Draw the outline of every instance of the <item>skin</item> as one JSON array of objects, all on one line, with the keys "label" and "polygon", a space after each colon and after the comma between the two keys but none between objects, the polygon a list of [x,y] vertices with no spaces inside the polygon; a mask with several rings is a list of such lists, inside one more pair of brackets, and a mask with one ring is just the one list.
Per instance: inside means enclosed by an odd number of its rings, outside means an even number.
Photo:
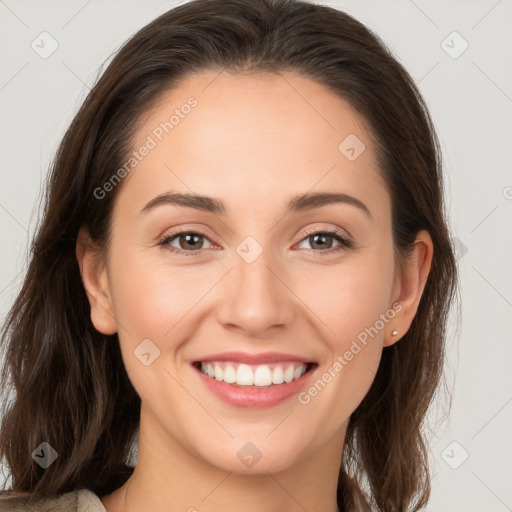
[{"label": "skin", "polygon": [[[398,341],[407,331],[415,315],[431,264],[433,249],[429,233],[420,231],[408,265],[398,268],[393,257],[390,197],[378,170],[371,140],[362,118],[344,101],[316,82],[294,73],[234,75],[207,71],[195,75],[167,94],[145,117],[133,147],[139,148],[157,125],[194,95],[199,104],[122,180],[114,206],[112,236],[105,259],[90,244],[86,227],[81,229],[76,253],[91,306],[91,320],[98,331],[107,334],[118,333],[126,371],[142,401],[137,466],[131,478],[120,489],[100,498],[108,512],[179,511],[337,511],[336,487],[348,418],[370,389],[384,348]],[[315,372],[318,377],[348,350],[356,337],[399,301],[403,309],[305,406],[294,397],[277,406],[255,410],[233,407],[220,400],[203,385],[189,363],[211,353],[233,350],[252,352],[281,351],[304,356],[320,365]],[[139,212],[154,196],[172,191],[210,196],[224,201],[227,209],[224,215],[166,204],[139,216]],[[300,213],[284,211],[292,196],[320,192],[344,192],[364,202],[372,216],[351,204],[336,203]],[[190,242],[200,249],[196,255],[173,254],[158,241],[178,228],[206,235]],[[355,161],[349,161],[337,147],[351,132],[364,142],[366,149]],[[147,337],[161,350],[152,364],[145,367],[132,351]],[[235,250],[250,235],[264,250],[250,265]],[[312,233],[335,228],[354,243],[353,248],[340,250],[335,238],[311,240]],[[250,469],[242,464],[236,453],[249,441],[261,451],[261,459]],[[183,251],[192,251],[186,240],[177,236],[169,245]]]}]

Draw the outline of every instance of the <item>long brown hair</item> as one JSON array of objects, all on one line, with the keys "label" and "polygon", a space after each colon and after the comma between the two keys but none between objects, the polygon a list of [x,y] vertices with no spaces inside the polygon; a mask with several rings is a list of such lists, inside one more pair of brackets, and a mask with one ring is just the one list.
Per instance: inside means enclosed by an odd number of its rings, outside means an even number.
[{"label": "long brown hair", "polygon": [[[0,455],[10,469],[12,493],[47,498],[85,486],[100,496],[119,488],[134,471],[127,463],[139,425],[140,399],[131,384],[123,364],[117,335],[105,336],[94,329],[75,253],[77,233],[86,224],[94,241],[103,249],[108,242],[113,202],[120,186],[99,201],[94,191],[108,181],[133,149],[130,145],[142,115],[166,92],[192,73],[208,70],[239,72],[291,70],[318,82],[349,102],[366,121],[375,139],[379,166],[391,196],[394,249],[400,261],[405,261],[419,230],[427,229],[433,241],[435,255],[414,322],[400,341],[384,349],[378,372],[368,394],[350,417],[338,486],[338,502],[341,510],[349,509],[364,494],[374,509],[384,512],[418,510],[426,504],[430,493],[427,444],[423,431],[425,416],[442,376],[448,315],[458,291],[457,268],[444,205],[441,154],[433,123],[416,84],[378,36],[352,17],[332,8],[296,0],[195,0],[172,9],[145,26],[122,46],[88,95],[65,134],[52,165],[46,191],[44,215],[30,249],[30,263],[24,282],[3,328],[1,344],[5,357],[1,375],[5,396],[0,438]],[[58,458],[46,469],[42,469],[31,456],[41,442],[47,442],[58,451]]]}]

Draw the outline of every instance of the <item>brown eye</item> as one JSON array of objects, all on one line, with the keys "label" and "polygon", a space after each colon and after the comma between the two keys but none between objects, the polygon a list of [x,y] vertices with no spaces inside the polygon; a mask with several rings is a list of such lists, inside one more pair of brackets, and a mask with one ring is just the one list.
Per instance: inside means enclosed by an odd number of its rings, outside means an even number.
[{"label": "brown eye", "polygon": [[180,233],[168,235],[160,241],[159,245],[164,246],[173,252],[182,253],[186,253],[188,252],[193,253],[205,248],[203,246],[205,240],[208,240],[206,236],[200,233],[192,232],[180,232]]},{"label": "brown eye", "polygon": [[[314,233],[304,238],[301,242],[302,243],[306,241],[309,242],[311,249],[317,252],[323,252],[328,251],[334,247],[333,251],[347,249],[352,246],[351,242],[340,233],[336,231],[331,232],[329,231],[319,231],[321,232]],[[335,242],[339,244],[336,246]]]},{"label": "brown eye", "polygon": [[309,237],[310,244],[313,249],[317,248],[320,249],[328,249],[332,247],[333,243],[333,238],[331,235],[323,234],[316,234]]},{"label": "brown eye", "polygon": [[204,238],[200,235],[193,233],[183,234],[178,236],[177,239],[179,242],[180,248],[184,249],[193,250],[197,250],[202,248]]}]

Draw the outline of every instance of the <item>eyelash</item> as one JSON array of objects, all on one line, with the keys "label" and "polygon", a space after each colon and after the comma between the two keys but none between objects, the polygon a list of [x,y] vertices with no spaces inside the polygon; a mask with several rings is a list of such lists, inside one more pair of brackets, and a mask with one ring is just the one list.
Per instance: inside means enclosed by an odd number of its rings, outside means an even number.
[{"label": "eyelash", "polygon": [[[335,229],[336,230],[321,230],[312,232],[308,234],[299,241],[299,243],[315,235],[327,235],[332,237],[341,243],[337,248],[324,250],[318,250],[310,249],[319,255],[325,255],[344,250],[352,249],[353,245],[351,241],[346,238],[339,230]],[[160,246],[165,246],[165,248],[173,253],[188,256],[196,255],[202,251],[202,249],[194,251],[187,251],[179,250],[169,245],[168,244],[179,236],[188,234],[197,235],[208,240],[209,240],[207,236],[201,232],[195,231],[180,230],[165,236],[161,238],[158,244]]]}]

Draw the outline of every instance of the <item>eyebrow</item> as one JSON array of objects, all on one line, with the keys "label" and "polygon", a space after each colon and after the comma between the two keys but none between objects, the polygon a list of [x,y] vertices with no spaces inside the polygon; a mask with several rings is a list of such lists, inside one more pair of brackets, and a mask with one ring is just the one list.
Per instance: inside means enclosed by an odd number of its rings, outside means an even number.
[{"label": "eyebrow", "polygon": [[[226,213],[226,206],[221,200],[210,197],[197,195],[188,193],[176,193],[170,192],[159,195],[148,202],[139,213],[139,215],[146,213],[155,208],[162,205],[175,205],[199,210],[221,215]],[[286,211],[293,212],[301,212],[306,211],[335,203],[342,203],[351,205],[363,211],[372,219],[371,213],[367,206],[360,200],[352,196],[342,193],[313,193],[296,196],[289,201]]]}]

